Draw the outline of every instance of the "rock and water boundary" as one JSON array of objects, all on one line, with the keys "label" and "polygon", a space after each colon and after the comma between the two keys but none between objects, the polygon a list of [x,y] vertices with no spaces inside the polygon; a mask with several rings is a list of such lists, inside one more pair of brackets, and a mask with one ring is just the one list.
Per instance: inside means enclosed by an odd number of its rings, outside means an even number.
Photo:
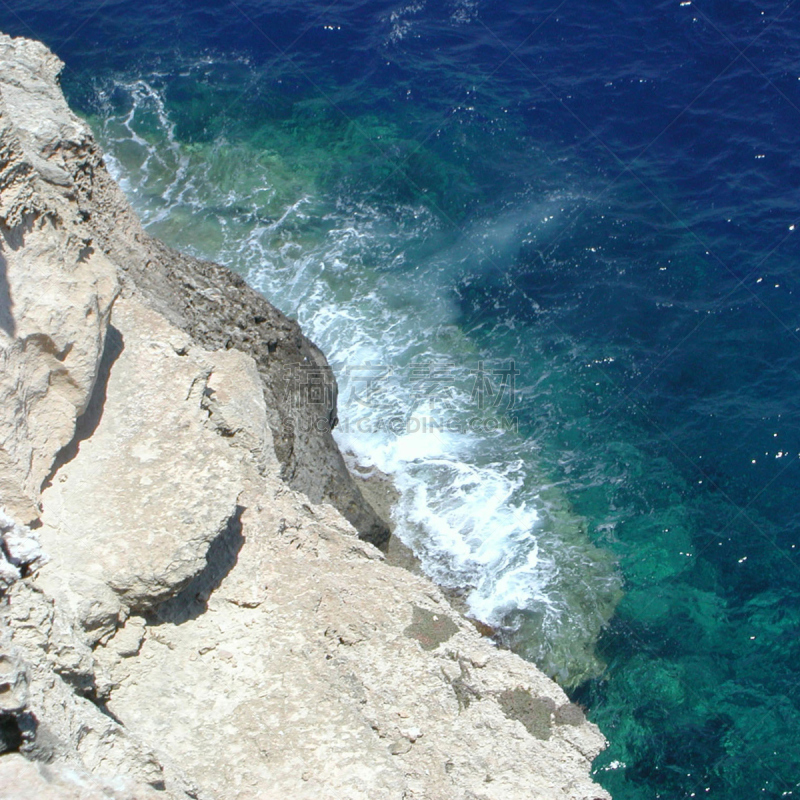
[{"label": "rock and water boundary", "polygon": [[175,252],[147,234],[105,167],[89,128],[70,112],[58,85],[61,62],[40,43],[0,36],[0,794],[4,798],[123,798],[312,800],[599,800],[610,796],[590,779],[591,762],[606,743],[559,687],[533,666],[481,636],[426,577],[394,565],[385,505],[392,489],[354,481],[329,431],[336,419],[336,392],[316,393],[315,374],[331,387],[325,355],[288,319],[229,269]]}]

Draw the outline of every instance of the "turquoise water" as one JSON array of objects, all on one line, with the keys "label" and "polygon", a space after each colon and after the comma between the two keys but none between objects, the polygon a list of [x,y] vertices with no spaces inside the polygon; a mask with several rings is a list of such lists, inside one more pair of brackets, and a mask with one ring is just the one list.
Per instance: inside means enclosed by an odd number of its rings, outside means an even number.
[{"label": "turquoise water", "polygon": [[351,460],[392,473],[402,495],[395,513],[399,535],[418,552],[426,570],[444,585],[463,588],[474,615],[501,628],[502,639],[562,682],[611,740],[595,765],[596,777],[618,799],[793,797],[800,781],[798,527],[797,461],[800,456],[796,216],[800,215],[800,165],[795,144],[800,93],[797,14],[791,5],[664,3],[645,9],[628,4],[358,3],[101,5],[87,1],[62,8],[30,2],[0,12],[0,28],[38,33],[67,60],[64,88],[103,142],[109,164],[150,231],[181,249],[227,263],[303,324],[333,362],[341,385],[339,441]]}]

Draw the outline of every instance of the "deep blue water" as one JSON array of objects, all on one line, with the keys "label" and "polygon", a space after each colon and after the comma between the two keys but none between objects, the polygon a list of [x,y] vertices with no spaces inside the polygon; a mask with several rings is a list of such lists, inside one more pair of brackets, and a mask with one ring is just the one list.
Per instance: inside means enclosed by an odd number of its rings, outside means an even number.
[{"label": "deep blue water", "polygon": [[[178,247],[225,261],[299,318],[330,355],[344,385],[342,419],[421,409],[420,393],[407,391],[420,365],[446,365],[447,384],[437,401],[457,418],[474,412],[470,376],[478,363],[517,366],[513,432],[393,437],[380,429],[340,431],[340,442],[362,463],[392,471],[402,491],[397,526],[437,580],[470,588],[473,611],[503,628],[507,642],[564,682],[611,742],[596,764],[596,777],[618,799],[706,797],[730,799],[790,797],[800,791],[800,493],[798,487],[800,376],[800,228],[800,11],[794,2],[489,2],[485,0],[390,2],[138,2],[0,0],[0,30],[45,40],[67,63],[63,81],[69,99],[97,130],[113,169],[151,230]],[[355,367],[376,366],[368,403],[356,389]]]}]

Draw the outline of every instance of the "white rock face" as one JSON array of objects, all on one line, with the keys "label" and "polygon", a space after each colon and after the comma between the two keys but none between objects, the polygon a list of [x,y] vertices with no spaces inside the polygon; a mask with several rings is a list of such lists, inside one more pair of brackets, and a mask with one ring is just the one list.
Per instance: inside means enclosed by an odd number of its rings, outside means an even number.
[{"label": "white rock face", "polygon": [[[58,451],[72,439],[76,418],[84,411],[93,388],[111,306],[118,290],[117,270],[107,258],[91,246],[92,233],[65,192],[71,183],[72,168],[64,153],[86,136],[84,129],[61,111],[67,109],[54,80],[60,63],[36,42],[13,45],[6,37],[0,44],[0,72],[3,76],[0,98],[0,347],[0,503],[22,523],[37,518],[40,489]],[[35,68],[27,68],[28,58]]]},{"label": "white rock face", "polygon": [[42,550],[37,534],[25,526],[20,525],[0,508],[0,592],[6,591],[22,576],[22,572],[37,568],[46,562],[46,558]]},{"label": "white rock face", "polygon": [[[189,338],[133,297],[119,298],[113,311],[106,355],[107,382],[98,386],[98,401],[91,411],[75,456],[60,468],[52,484],[43,494],[44,511],[40,539],[52,560],[40,573],[39,584],[70,606],[93,644],[116,629],[132,609],[145,610],[175,594],[205,566],[208,547],[235,515],[240,484],[240,455],[209,423],[209,381],[215,370],[215,354],[193,347]],[[232,357],[226,353],[222,359],[229,370]]]},{"label": "white rock face", "polygon": [[[0,522],[0,797],[34,800],[51,797],[231,800],[603,800],[609,796],[589,779],[590,760],[605,746],[601,734],[552,682],[529,663],[496,648],[458,615],[432,583],[393,566],[333,506],[309,500],[330,499],[379,544],[385,525],[360,500],[329,437],[311,441],[275,431],[288,411],[279,407],[281,368],[294,356],[325,360],[283,316],[218,267],[182,257],[147,239],[110,185],[87,129],[70,114],[55,82],[59,64],[41,45],[0,36],[0,491],[5,509]],[[196,270],[198,283],[227,287],[210,311],[185,288]],[[112,206],[119,233],[92,215]],[[112,199],[86,209],[94,191]],[[266,344],[256,341],[266,325],[274,335]],[[41,522],[35,534],[21,524],[35,517]],[[225,320],[239,332],[228,336]]]},{"label": "white rock face", "polygon": [[56,765],[35,764],[16,754],[11,754],[0,759],[0,786],[4,787],[4,800],[157,800],[162,794],[145,785],[137,785],[129,780],[103,781],[83,771]]}]

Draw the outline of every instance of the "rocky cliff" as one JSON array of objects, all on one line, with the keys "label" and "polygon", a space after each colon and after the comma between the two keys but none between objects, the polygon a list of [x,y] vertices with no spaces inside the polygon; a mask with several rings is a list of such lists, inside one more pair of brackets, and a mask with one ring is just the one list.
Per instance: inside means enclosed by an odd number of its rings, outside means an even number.
[{"label": "rocky cliff", "polygon": [[333,386],[324,357],[299,328],[225,268],[176,253],[147,235],[108,174],[88,128],[70,112],[57,85],[60,62],[39,43],[0,36],[0,752],[0,796],[11,798],[370,798],[591,800],[608,796],[588,778],[591,759],[603,748],[603,738],[553,682],[514,655],[497,649],[454,612],[441,592],[427,580],[386,564],[381,550],[389,533],[348,474],[329,431],[336,414]]}]

